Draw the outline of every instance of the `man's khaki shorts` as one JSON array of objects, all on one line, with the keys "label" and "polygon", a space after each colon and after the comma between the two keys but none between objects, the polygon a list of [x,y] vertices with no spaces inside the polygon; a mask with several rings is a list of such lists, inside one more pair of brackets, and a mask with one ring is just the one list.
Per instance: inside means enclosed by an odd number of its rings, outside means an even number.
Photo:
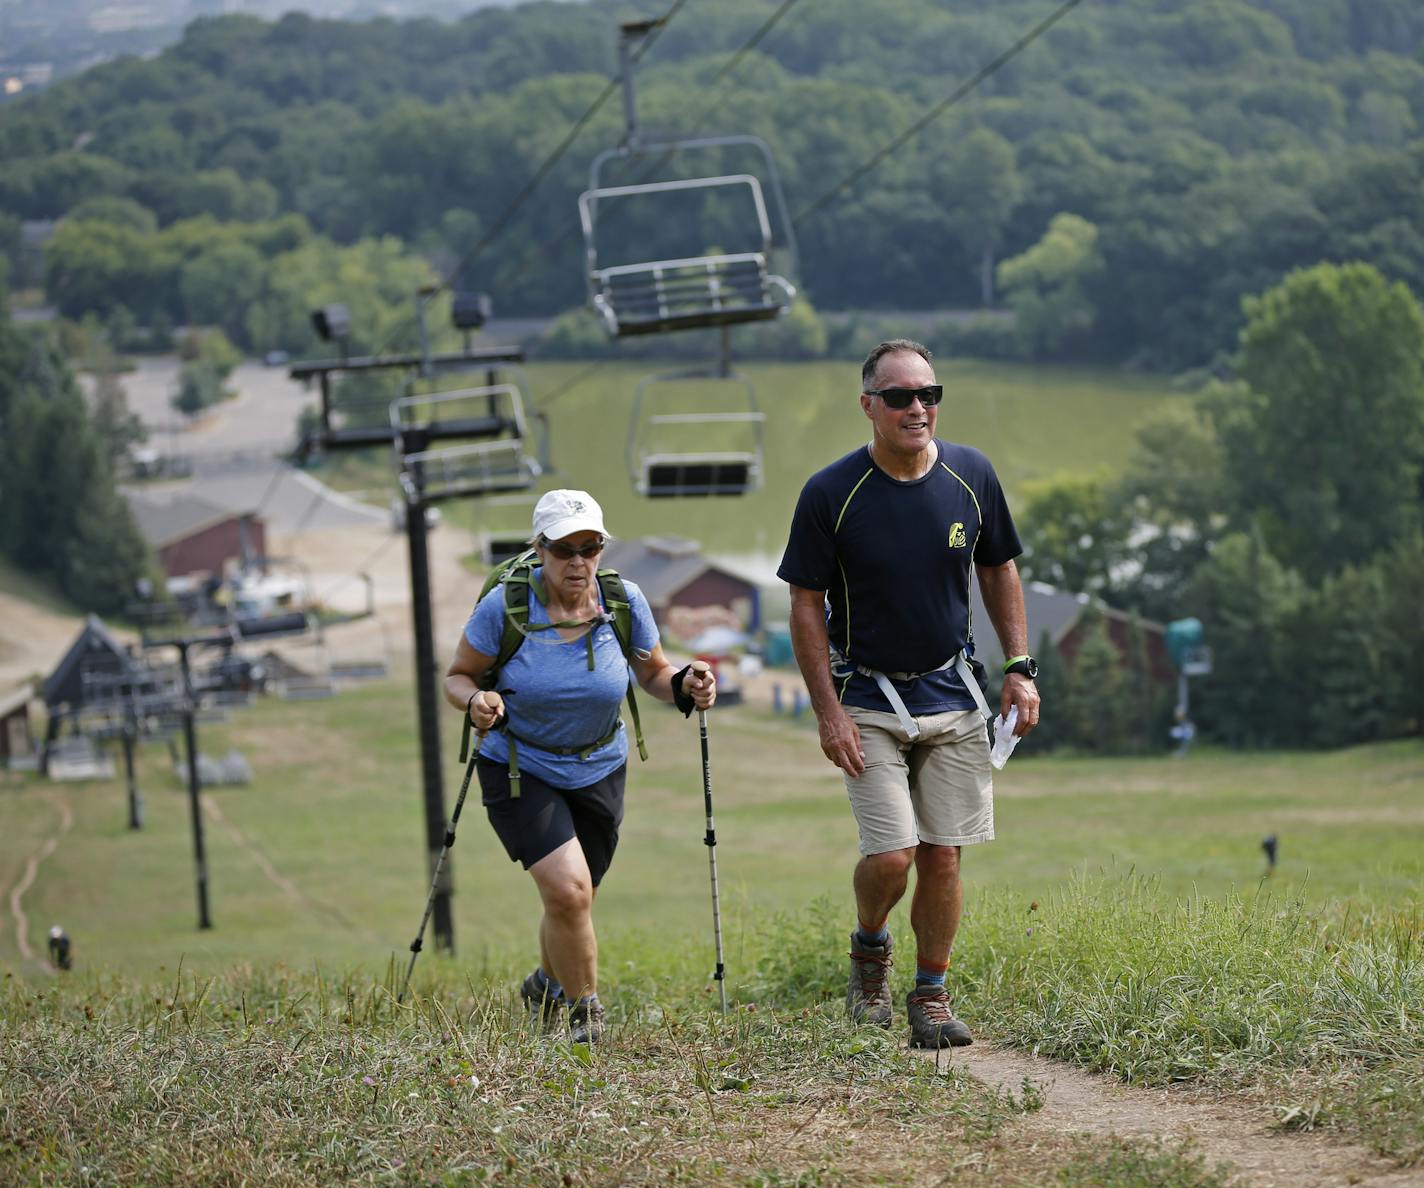
[{"label": "man's khaki shorts", "polygon": [[953,711],[916,718],[921,734],[911,743],[896,714],[848,706],[846,710],[860,731],[866,766],[860,777],[845,776],[846,787],[859,829],[859,848],[863,856],[910,848],[921,842],[960,846],[994,839],[992,779],[987,731],[978,710]]}]

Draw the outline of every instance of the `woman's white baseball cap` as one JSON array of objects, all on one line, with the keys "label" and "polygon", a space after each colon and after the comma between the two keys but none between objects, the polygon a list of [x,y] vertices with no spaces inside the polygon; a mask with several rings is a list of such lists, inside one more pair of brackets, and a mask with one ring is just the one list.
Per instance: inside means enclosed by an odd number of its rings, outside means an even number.
[{"label": "woman's white baseball cap", "polygon": [[533,513],[533,532],[535,541],[541,536],[550,541],[559,540],[581,531],[593,531],[606,538],[610,536],[604,525],[602,509],[596,500],[585,491],[569,489],[556,489],[546,493],[538,500]]}]

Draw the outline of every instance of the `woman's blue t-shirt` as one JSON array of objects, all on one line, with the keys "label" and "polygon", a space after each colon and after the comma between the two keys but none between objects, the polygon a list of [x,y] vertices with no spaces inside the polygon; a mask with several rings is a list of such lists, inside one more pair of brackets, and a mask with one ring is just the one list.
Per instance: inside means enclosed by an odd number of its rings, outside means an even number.
[{"label": "woman's blue t-shirt", "polygon": [[[575,790],[603,779],[627,761],[626,732],[618,718],[631,674],[611,623],[593,627],[595,670],[589,672],[587,637],[565,642],[555,630],[537,631],[527,638],[500,673],[496,688],[504,698],[510,728],[519,738],[519,767],[555,787]],[[505,619],[504,588],[498,585],[480,600],[465,626],[465,638],[477,652],[497,657]],[[624,580],[632,610],[632,646],[650,652],[660,640],[648,601],[634,582]],[[484,740],[480,755],[499,762],[508,761],[508,742],[502,732],[491,732]],[[584,745],[605,736],[618,723],[616,737],[586,756],[554,754],[538,746],[571,747]],[[533,596],[528,606],[531,624],[549,623],[547,609]]]}]

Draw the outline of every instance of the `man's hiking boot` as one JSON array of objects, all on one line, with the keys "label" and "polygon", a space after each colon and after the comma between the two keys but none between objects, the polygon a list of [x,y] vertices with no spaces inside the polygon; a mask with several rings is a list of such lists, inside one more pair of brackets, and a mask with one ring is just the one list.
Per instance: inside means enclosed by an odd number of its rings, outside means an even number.
[{"label": "man's hiking boot", "polygon": [[920,985],[910,992],[907,998],[907,1013],[910,1026],[910,1044],[914,1047],[939,1049],[948,1046],[965,1046],[972,1043],[972,1036],[967,1026],[951,1013],[949,995],[942,985]]},{"label": "man's hiking boot", "polygon": [[591,1044],[599,1042],[602,1038],[604,1027],[604,1008],[597,998],[581,1000],[570,1007],[569,1014],[570,1038],[572,1042]]},{"label": "man's hiking boot", "polygon": [[547,982],[541,985],[537,970],[527,976],[522,982],[519,993],[528,1011],[531,1022],[539,1025],[546,1031],[553,1029],[557,1024],[560,1013],[565,1004],[557,994],[550,995]]},{"label": "man's hiking boot", "polygon": [[866,946],[861,942],[859,930],[851,933],[850,974],[847,995],[847,1009],[849,1017],[854,1023],[866,1023],[889,1028],[891,1020],[892,1005],[888,984],[888,975],[892,964],[891,953],[894,940],[887,934],[884,946]]}]

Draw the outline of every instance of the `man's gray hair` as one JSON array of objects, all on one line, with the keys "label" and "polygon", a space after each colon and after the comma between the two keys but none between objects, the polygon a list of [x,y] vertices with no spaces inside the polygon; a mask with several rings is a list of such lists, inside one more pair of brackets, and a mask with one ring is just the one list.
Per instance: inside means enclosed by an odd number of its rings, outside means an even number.
[{"label": "man's gray hair", "polygon": [[881,359],[887,355],[902,352],[912,352],[918,355],[928,363],[933,364],[932,352],[925,345],[909,339],[900,338],[881,342],[872,349],[865,359],[862,369],[862,378],[863,388],[869,386]]}]

